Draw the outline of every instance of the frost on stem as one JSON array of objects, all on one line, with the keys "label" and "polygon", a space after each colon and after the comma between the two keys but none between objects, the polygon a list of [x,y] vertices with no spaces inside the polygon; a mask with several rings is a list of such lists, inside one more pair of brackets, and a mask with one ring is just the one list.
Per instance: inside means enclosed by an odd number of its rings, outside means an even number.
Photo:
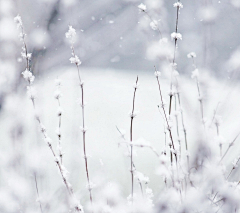
[{"label": "frost on stem", "polygon": [[[82,125],[81,129],[82,133],[83,149],[84,159],[85,163],[85,167],[87,179],[87,182],[90,187],[90,181],[88,165],[86,150],[86,132],[87,130],[85,124],[85,120],[84,95],[84,90],[83,83],[81,78],[79,64],[80,66],[81,62],[77,55],[75,53],[74,45],[74,40],[76,37],[76,30],[71,26],[69,26],[68,32],[65,33],[66,38],[70,40],[71,44],[72,56],[70,59],[70,62],[76,65],[79,81],[80,85],[81,95],[80,101],[82,114]],[[89,189],[89,195],[91,203],[92,205],[93,203],[92,193]]]},{"label": "frost on stem", "polygon": [[171,38],[174,40],[182,40],[182,35],[179,33],[174,32],[172,33],[171,34]]},{"label": "frost on stem", "polygon": [[181,2],[177,2],[173,4],[173,7],[178,7],[176,8],[182,9],[183,8],[183,4]]},{"label": "frost on stem", "polygon": [[87,190],[92,191],[92,190],[96,185],[92,182],[90,181],[86,186]]},{"label": "frost on stem", "polygon": [[189,52],[191,53],[187,54],[187,58],[196,58],[196,53],[194,52]]},{"label": "frost on stem", "polygon": [[54,98],[58,100],[62,97],[62,94],[60,90],[56,90],[54,93]]},{"label": "frost on stem", "polygon": [[71,26],[69,26],[69,28],[68,32],[65,33],[66,38],[72,40],[72,42],[74,38],[75,40],[76,36],[76,30]]},{"label": "frost on stem", "polygon": [[159,71],[155,71],[154,74],[156,77],[160,77],[161,76],[161,72]]},{"label": "frost on stem", "polygon": [[150,22],[150,27],[154,30],[158,30],[158,22],[156,20],[152,20],[154,21]]},{"label": "frost on stem", "polygon": [[81,66],[81,62],[77,55],[75,55],[69,59],[71,63],[73,63],[79,66],[80,64]]},{"label": "frost on stem", "polygon": [[146,4],[145,6],[142,2],[139,6],[138,4],[138,8],[142,11],[145,12],[147,8],[146,9]]},{"label": "frost on stem", "polygon": [[196,69],[193,71],[192,72],[191,78],[194,79],[198,79],[199,77],[199,71],[200,70]]},{"label": "frost on stem", "polygon": [[34,102],[34,101],[36,98],[36,92],[35,88],[34,88],[31,86],[27,86],[27,92],[28,98],[32,100],[33,104]]},{"label": "frost on stem", "polygon": [[133,173],[135,174],[134,177],[138,179],[139,182],[147,184],[149,183],[149,177],[146,176],[140,172],[136,171]]},{"label": "frost on stem", "polygon": [[22,72],[23,78],[28,82],[29,82],[30,85],[32,85],[34,81],[35,77],[32,73],[33,72],[30,72],[27,68],[26,70]]},{"label": "frost on stem", "polygon": [[17,26],[18,29],[23,26],[22,20],[20,15],[19,14],[14,18],[14,22],[18,25]]}]

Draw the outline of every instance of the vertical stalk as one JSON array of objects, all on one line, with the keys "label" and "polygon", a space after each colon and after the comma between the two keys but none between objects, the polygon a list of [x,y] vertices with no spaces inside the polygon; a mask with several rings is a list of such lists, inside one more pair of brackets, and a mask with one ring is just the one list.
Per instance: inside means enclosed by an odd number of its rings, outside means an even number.
[{"label": "vertical stalk", "polygon": [[[173,96],[172,92],[173,86],[173,75],[175,63],[176,57],[177,41],[179,39],[175,38],[174,41],[174,51],[172,63],[171,79],[170,90],[170,94],[169,109],[169,115],[171,114],[172,100],[172,96]],[[177,14],[176,18],[175,33],[178,33],[178,29],[179,15],[179,11],[180,9],[178,5],[177,7]],[[180,2],[180,0],[177,1]]]},{"label": "vertical stalk", "polygon": [[[84,97],[84,88],[83,86],[84,84],[81,78],[79,64],[76,60],[75,64],[77,68],[79,81],[80,85],[81,93],[81,99],[82,117],[82,130],[83,136],[82,134],[83,140],[83,148],[85,164],[85,168],[86,172],[88,185],[89,195],[91,203],[92,204],[93,204],[92,191],[91,193],[92,188],[89,175],[88,163],[86,151],[86,135],[85,118],[85,113],[84,108],[85,110]],[[72,53],[73,57],[75,58],[78,56],[76,56],[73,44],[73,41],[71,45]]]},{"label": "vertical stalk", "polygon": [[172,149],[173,148],[176,161],[176,165],[177,163],[177,154],[174,144],[172,135],[171,128],[168,121],[166,111],[164,107],[164,104],[162,95],[160,83],[159,78],[156,74],[156,77],[158,84],[160,96],[162,107],[165,119],[167,125],[167,129],[168,129],[171,142],[170,150],[171,152],[171,165],[173,160],[172,158],[172,154],[171,147],[172,145]]},{"label": "vertical stalk", "polygon": [[131,189],[132,203],[133,205],[133,200],[134,184],[133,167],[133,143],[132,145],[133,137],[133,120],[135,116],[134,112],[135,108],[135,100],[137,88],[138,81],[138,77],[137,75],[136,83],[134,89],[133,99],[132,104],[132,110],[131,114],[130,118],[131,116],[130,129],[130,149],[131,165],[131,184],[132,182]]},{"label": "vertical stalk", "polygon": [[42,213],[43,213],[42,205],[40,199],[38,187],[36,175],[35,171],[34,173],[34,177],[36,190],[37,192],[38,200],[41,212]]}]

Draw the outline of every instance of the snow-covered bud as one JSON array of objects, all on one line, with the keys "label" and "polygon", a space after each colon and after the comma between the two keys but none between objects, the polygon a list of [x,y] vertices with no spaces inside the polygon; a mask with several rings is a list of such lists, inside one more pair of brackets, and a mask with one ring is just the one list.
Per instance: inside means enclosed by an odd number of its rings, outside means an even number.
[{"label": "snow-covered bud", "polygon": [[140,84],[138,83],[134,83],[133,86],[134,89],[139,89]]},{"label": "snow-covered bud", "polygon": [[62,116],[62,113],[63,111],[61,107],[58,107],[57,112],[57,116],[60,116],[58,117]]},{"label": "snow-covered bud", "polygon": [[129,115],[130,118],[135,118],[137,115],[137,113],[135,112],[130,112]]},{"label": "snow-covered bud", "polygon": [[59,157],[57,156],[56,155],[54,161],[57,163],[61,162],[60,161]]},{"label": "snow-covered bud", "polygon": [[17,24],[17,28],[21,28],[19,27],[23,26],[22,20],[20,15],[18,15],[14,18],[14,22]]},{"label": "snow-covered bud", "polygon": [[41,123],[40,124],[40,129],[43,134],[44,132],[45,134],[46,130],[45,126]]},{"label": "snow-covered bud", "polygon": [[199,96],[198,99],[199,102],[202,102],[203,98],[202,96]]},{"label": "snow-covered bud", "polygon": [[81,62],[77,55],[73,56],[75,57],[72,57],[69,59],[71,63],[73,63],[79,66],[80,64],[81,66]]},{"label": "snow-covered bud", "polygon": [[61,132],[59,128],[58,127],[55,131],[56,135],[59,137],[61,137]]},{"label": "snow-covered bud", "polygon": [[174,89],[171,89],[168,94],[169,96],[173,96],[175,94],[173,90]]},{"label": "snow-covered bud", "polygon": [[142,183],[148,184],[149,182],[149,177],[146,176],[140,172],[136,171],[135,171],[134,175],[135,174],[134,176],[137,180],[138,179],[139,182]]},{"label": "snow-covered bud", "polygon": [[86,187],[90,192],[96,185],[94,183],[90,181],[86,186]]},{"label": "snow-covered bud", "polygon": [[83,211],[83,207],[80,203],[74,207],[76,211],[83,212],[85,211]]},{"label": "snow-covered bud", "polygon": [[156,20],[152,20],[154,21],[150,22],[150,26],[153,30],[157,30],[158,28],[158,22]]},{"label": "snow-covered bud", "polygon": [[234,159],[233,163],[232,161],[233,169],[234,169],[238,167],[238,165],[237,165],[239,160],[239,156],[238,158]]},{"label": "snow-covered bud", "polygon": [[45,138],[45,142],[46,142],[48,146],[52,146],[51,145],[52,140],[48,137]]},{"label": "snow-covered bud", "polygon": [[35,78],[33,74],[32,75],[32,71],[31,73],[27,68],[26,70],[22,72],[23,78],[27,81],[30,83],[28,84],[32,84],[33,83]]},{"label": "snow-covered bud", "polygon": [[54,93],[54,98],[58,100],[62,97],[62,93],[58,90],[57,89]]},{"label": "snow-covered bud", "polygon": [[182,40],[182,35],[179,33],[174,32],[171,34],[171,38],[174,40],[180,40],[178,39]]},{"label": "snow-covered bud", "polygon": [[161,72],[159,71],[155,71],[154,74],[157,78],[161,76]]},{"label": "snow-covered bud", "polygon": [[86,127],[80,127],[80,130],[84,133],[86,133],[87,129]]},{"label": "snow-covered bud", "polygon": [[177,8],[181,9],[183,8],[183,4],[181,2],[177,2],[173,4],[173,7],[179,7]]},{"label": "snow-covered bud", "polygon": [[32,53],[27,53],[26,55],[26,52],[21,52],[22,59],[23,58],[24,58],[28,60],[30,60],[32,56]]},{"label": "snow-covered bud", "polygon": [[[27,35],[27,34],[20,32],[18,38],[19,36],[20,41],[22,41]],[[22,56],[22,53],[21,54]]]},{"label": "snow-covered bud", "polygon": [[84,86],[84,81],[81,81],[79,85],[82,87]]},{"label": "snow-covered bud", "polygon": [[69,26],[69,28],[68,32],[65,33],[66,38],[69,39],[74,39],[76,36],[76,30],[71,26]]},{"label": "snow-covered bud", "polygon": [[187,54],[187,57],[190,58],[196,58],[196,53],[194,52],[189,52],[191,53]]},{"label": "snow-covered bud", "polygon": [[138,8],[142,11],[144,11],[142,12],[146,11],[147,7],[146,9],[146,4],[145,6],[142,2],[139,6],[138,4]]}]

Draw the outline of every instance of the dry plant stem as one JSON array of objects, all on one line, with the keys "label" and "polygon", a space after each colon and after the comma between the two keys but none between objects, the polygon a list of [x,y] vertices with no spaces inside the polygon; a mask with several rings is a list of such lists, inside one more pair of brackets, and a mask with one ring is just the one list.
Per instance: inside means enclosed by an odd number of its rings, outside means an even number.
[{"label": "dry plant stem", "polygon": [[[63,171],[62,166],[58,160],[55,160],[56,163],[59,169],[61,176],[69,194],[71,198],[74,198],[74,195],[73,190],[67,181],[63,173]],[[26,56],[28,56],[28,52],[26,43],[24,37],[24,31],[22,25],[19,26],[21,26],[21,30],[23,35],[23,38],[22,38],[25,50],[26,58],[26,67],[29,72],[30,70],[30,59]],[[28,80],[28,85],[30,89],[29,88],[30,93],[30,97],[33,107],[33,108],[36,113],[35,101],[35,97],[31,94],[31,90],[32,86],[30,80]],[[57,156],[54,151],[51,143],[49,142],[47,142],[48,146],[54,157],[56,159]],[[47,134],[45,129],[41,131],[43,135],[45,140],[49,139],[48,138]],[[39,116],[36,116],[36,119],[39,124],[40,128],[42,125],[42,123]],[[80,212],[82,212],[82,210],[77,207],[75,207],[75,211]]]},{"label": "dry plant stem", "polygon": [[219,162],[219,165],[223,159],[226,155],[231,147],[232,147],[234,143],[237,139],[239,137],[240,133],[238,133],[236,137],[234,139],[229,145],[227,149]]},{"label": "dry plant stem", "polygon": [[162,34],[158,26],[157,27],[157,23],[156,25],[154,21],[152,18],[148,13],[146,10],[142,10],[142,12],[143,12],[147,15],[151,22],[153,22],[157,28],[158,31],[161,39],[162,39]]},{"label": "dry plant stem", "polygon": [[[56,163],[58,167],[62,178],[64,183],[71,198],[74,198],[74,195],[73,190],[66,179],[63,173],[62,164],[57,160],[55,160]],[[49,142],[48,141],[48,146],[54,157],[56,159],[57,156],[54,151],[51,143]],[[45,140],[49,139],[48,138],[46,132],[46,130],[42,130],[44,131],[41,131],[43,135]],[[36,111],[35,105],[35,101],[34,98],[31,98],[31,99],[33,106],[34,110]],[[36,119],[41,127],[42,123],[39,117],[36,117]],[[77,207],[75,207],[75,210],[78,212],[82,212],[80,211],[82,210]],[[31,87],[30,81],[29,83],[29,87]]]},{"label": "dry plant stem", "polygon": [[[132,144],[132,146],[139,147],[143,148],[143,147],[151,149],[154,154],[159,158],[160,156],[158,152],[157,152],[155,148],[154,149],[151,145],[137,144]],[[129,144],[129,142],[119,142],[122,143]],[[136,167],[134,165],[133,163],[133,167]]]},{"label": "dry plant stem", "polygon": [[131,175],[132,185],[131,189],[132,203],[133,205],[133,196],[134,184],[133,167],[133,147],[132,143],[133,139],[133,121],[134,117],[135,103],[136,92],[137,88],[138,80],[138,75],[136,81],[136,87],[135,85],[134,92],[132,106],[131,118],[130,129],[130,144],[131,142],[130,148],[132,149],[130,149],[131,165]]},{"label": "dry plant stem", "polygon": [[[226,180],[228,180],[234,169],[235,170],[236,169],[236,165],[239,163],[240,159],[240,157],[238,157],[238,158],[235,165],[233,166],[228,175],[226,178]],[[218,193],[218,191],[213,198],[213,202],[216,197]],[[219,163],[220,163],[220,162],[219,161]],[[239,183],[238,182],[238,184],[239,184]]]},{"label": "dry plant stem", "polygon": [[[233,171],[234,170],[235,170],[237,166],[236,166],[234,165],[231,170],[229,174],[226,179],[227,180],[228,180]],[[236,165],[237,165],[240,160],[240,158],[239,156],[236,162]]]},{"label": "dry plant stem", "polygon": [[[180,113],[181,111],[181,116],[182,126],[184,134],[185,144],[186,151],[188,152],[188,148],[187,137],[187,133],[186,128],[184,122],[184,118],[182,109],[181,104],[180,93],[178,92],[177,94],[179,107],[181,108]],[[188,170],[190,169],[189,162],[189,156],[187,152],[187,160],[188,166]]]},{"label": "dry plant stem", "polygon": [[[74,194],[73,193],[72,189],[69,186],[66,179],[63,174],[63,171],[61,165],[59,161],[56,161],[56,163],[58,167],[60,172],[63,179],[63,181],[70,195]],[[48,146],[52,153],[55,158],[57,157],[57,156],[54,151],[52,147],[52,144],[50,143],[48,143]],[[46,131],[40,131],[43,133],[44,139],[46,139],[47,141],[48,138],[46,134]],[[35,106],[35,102],[33,98],[32,100],[31,98],[34,110],[36,110]],[[36,118],[36,119],[38,122],[41,127],[41,125],[42,123],[39,117]]]},{"label": "dry plant stem", "polygon": [[[174,41],[174,51],[172,65],[171,80],[170,89],[170,93],[171,91],[172,92],[173,84],[173,78],[174,66],[176,58],[177,41],[177,38],[175,38]],[[175,32],[176,33],[178,32],[178,28],[179,14],[179,7],[177,7],[177,15],[176,19]],[[171,114],[172,100],[172,95],[173,97],[172,93],[170,95],[169,110],[169,115]],[[180,0],[177,1],[180,2]]]},{"label": "dry plant stem", "polygon": [[[116,125],[117,132],[118,131],[119,132],[121,136],[124,140],[127,144],[126,139],[124,135],[119,129]],[[141,181],[140,181],[138,177],[138,180],[140,187],[142,195],[143,196],[144,196],[143,191],[143,189]],[[128,144],[127,146],[129,154],[130,156],[130,150]],[[136,167],[133,161],[133,167],[135,171],[136,169]]]},{"label": "dry plant stem", "polygon": [[[61,133],[60,129],[61,131],[61,124],[62,116],[62,112],[59,116],[59,122],[58,126],[59,130],[58,136],[59,150],[59,155],[61,163],[62,165],[63,161],[63,156],[60,148],[61,146],[61,136],[62,138],[60,131]],[[57,99],[59,108],[61,107],[60,100],[59,98]]]},{"label": "dry plant stem", "polygon": [[166,155],[167,145],[167,137],[166,132],[167,134],[165,126],[165,119],[160,110],[159,104],[158,107],[159,112],[163,119],[164,125],[163,124],[164,130],[164,138],[165,146],[164,155]]},{"label": "dry plant stem", "polygon": [[[176,113],[175,117],[176,121],[176,128],[177,126],[176,130],[179,144],[179,158],[181,161],[181,144],[179,132],[178,116]],[[177,98],[175,94],[174,98],[175,96],[175,112],[177,112]]]},{"label": "dry plant stem", "polygon": [[42,205],[40,199],[38,187],[36,175],[35,171],[34,173],[34,177],[36,190],[37,192],[38,200],[41,212],[42,213],[43,213]]},{"label": "dry plant stem", "polygon": [[[168,129],[171,142],[171,145],[174,151],[175,158],[176,160],[176,165],[177,163],[177,152],[176,152],[174,144],[171,130],[167,117],[166,111],[165,111],[163,99],[161,89],[160,82],[158,76],[156,76],[156,77],[158,84],[160,96],[162,107],[164,114],[165,120],[167,125],[167,129]],[[171,158],[171,164],[172,162],[172,156]]]},{"label": "dry plant stem", "polygon": [[[81,99],[82,117],[82,123],[83,141],[83,148],[84,154],[85,166],[87,178],[88,184],[89,193],[91,204],[93,203],[91,188],[89,174],[88,168],[88,164],[86,150],[86,134],[85,123],[84,102],[84,91],[83,84],[80,73],[80,69],[78,63],[76,62],[75,64],[77,68],[79,81],[81,90]],[[75,58],[76,57],[74,48],[73,43],[71,44],[72,54]]]},{"label": "dry plant stem", "polygon": [[199,82],[198,78],[197,77],[196,79],[197,87],[199,98],[200,105],[201,115],[202,121],[205,128],[204,118],[203,105],[200,89]]},{"label": "dry plant stem", "polygon": [[25,54],[26,60],[27,65],[26,66],[29,71],[30,71],[30,59],[28,57],[28,53],[27,46],[25,40],[25,35],[24,30],[22,25],[20,25],[22,34],[22,39],[25,50]]},{"label": "dry plant stem", "polygon": [[217,105],[215,110],[214,111],[213,117],[211,121],[211,124],[208,126],[211,127],[214,121],[218,108],[219,107],[220,101],[219,101]]},{"label": "dry plant stem", "polygon": [[[201,116],[202,122],[205,129],[204,114],[203,103],[201,93],[199,82],[199,80],[197,76],[196,78],[197,89],[198,93],[200,106]],[[195,63],[193,56],[192,58],[192,66],[196,69],[197,67]]]},{"label": "dry plant stem", "polygon": [[[219,146],[220,150],[220,157],[222,157],[222,144],[220,142]],[[219,126],[220,125],[216,124],[217,136],[219,136]]]}]

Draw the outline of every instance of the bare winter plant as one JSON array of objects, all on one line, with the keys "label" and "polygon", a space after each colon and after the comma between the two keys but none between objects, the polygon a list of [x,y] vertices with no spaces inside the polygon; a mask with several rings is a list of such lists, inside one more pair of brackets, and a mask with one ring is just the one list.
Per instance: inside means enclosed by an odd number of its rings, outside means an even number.
[{"label": "bare winter plant", "polygon": [[130,127],[130,154],[131,164],[130,168],[131,176],[131,184],[132,182],[131,191],[131,198],[133,204],[134,183],[134,172],[133,168],[134,170],[133,163],[133,144],[132,146],[133,140],[133,120],[136,116],[135,109],[135,104],[136,92],[138,88],[138,77],[137,75],[136,83],[134,85],[134,91],[132,105],[132,111],[130,113],[130,120],[131,118]]},{"label": "bare winter plant", "polygon": [[[33,107],[36,113],[36,107],[35,101],[36,97],[33,91],[33,87],[32,86],[35,78],[31,71],[30,66],[31,53],[29,53],[27,47],[25,39],[26,35],[24,31],[22,20],[20,16],[19,15],[15,17],[14,21],[16,22],[17,26],[21,31],[19,37],[23,44],[22,51],[23,49],[22,56],[22,57],[26,59],[26,68],[24,72],[22,72],[22,74],[24,78],[28,83],[27,89],[28,95],[32,103]],[[67,174],[68,172],[55,152],[52,146],[52,141],[49,137],[46,131],[45,127],[41,121],[40,117],[37,113],[35,117],[39,125],[45,141],[49,148],[54,158],[55,163],[56,163],[60,173],[63,181],[66,187],[71,199],[71,202],[75,202],[74,207],[75,211],[80,212],[84,211],[80,203],[76,203],[76,199],[71,185],[68,181],[67,178]]]},{"label": "bare winter plant", "polygon": [[79,80],[79,83],[81,91],[81,100],[82,118],[82,125],[81,129],[83,138],[83,150],[84,154],[85,166],[87,178],[87,190],[88,188],[91,204],[93,204],[92,193],[92,189],[94,185],[90,180],[89,174],[88,163],[88,157],[86,151],[86,133],[87,129],[85,125],[85,113],[84,90],[84,83],[82,80],[80,73],[80,67],[81,62],[78,56],[75,54],[74,43],[76,35],[76,30],[71,26],[69,26],[69,29],[67,33],[66,34],[66,38],[70,40],[71,44],[72,56],[70,59],[70,62],[76,65],[77,69],[78,76]]}]

